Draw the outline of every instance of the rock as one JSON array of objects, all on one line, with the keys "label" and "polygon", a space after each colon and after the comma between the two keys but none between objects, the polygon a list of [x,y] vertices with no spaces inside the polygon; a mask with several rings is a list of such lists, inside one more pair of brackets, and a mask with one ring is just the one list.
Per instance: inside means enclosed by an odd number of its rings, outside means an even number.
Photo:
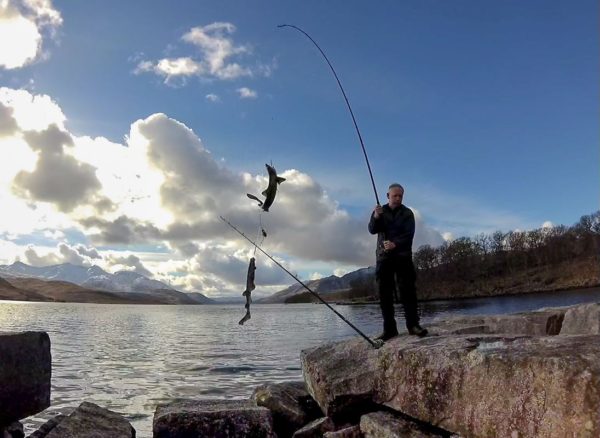
[{"label": "rock", "polygon": [[321,438],[325,432],[333,431],[336,428],[332,419],[328,417],[324,417],[315,420],[311,422],[295,432],[291,438]]},{"label": "rock", "polygon": [[538,311],[503,315],[489,315],[479,316],[465,315],[446,319],[434,322],[430,330],[433,333],[446,334],[524,334],[536,336],[551,335],[558,335],[561,331],[561,329],[567,308],[556,308],[554,309],[543,309]]},{"label": "rock", "polygon": [[357,424],[353,426],[346,427],[337,431],[327,432],[323,434],[323,438],[363,438],[360,428]]},{"label": "rock", "polygon": [[135,430],[124,417],[119,414],[89,402],[82,402],[74,411],[59,422],[47,433],[46,438],[135,438],[136,434]]},{"label": "rock", "polygon": [[415,423],[393,415],[391,413],[379,411],[367,414],[362,416],[360,422],[360,430],[365,438],[378,438],[382,437],[391,438],[438,438],[442,436],[438,434],[424,431]]},{"label": "rock", "polygon": [[[307,389],[326,416],[333,417],[343,416],[345,412],[358,410],[362,407],[369,404],[374,400],[378,382],[382,375],[378,352],[362,339],[356,338],[345,342],[328,344],[301,352],[301,360],[302,370]],[[404,336],[404,340],[417,342],[417,338]]]},{"label": "rock", "polygon": [[57,426],[62,420],[66,418],[66,415],[60,414],[52,418],[47,421],[42,425],[34,432],[27,438],[45,438],[49,432]]},{"label": "rock", "polygon": [[309,392],[328,416],[364,397],[420,420],[466,436],[534,436],[539,437],[600,436],[600,335],[539,337],[482,335],[454,335],[423,338],[400,336],[389,341],[377,351],[361,340],[351,340],[303,351],[301,357],[303,372]]},{"label": "rock", "polygon": [[17,421],[15,421],[6,427],[4,431],[4,437],[9,438],[24,438],[24,433],[23,424]]},{"label": "rock", "polygon": [[251,399],[255,400],[258,406],[262,406],[267,408],[271,411],[273,418],[275,431],[279,438],[289,437],[297,430],[311,421],[322,416],[320,408],[307,391],[303,381],[297,382],[288,382],[276,384],[267,384],[258,386],[252,394]]},{"label": "rock", "polygon": [[571,335],[576,334],[600,334],[600,303],[592,303],[590,304],[580,305],[571,307],[566,311],[560,334],[563,335],[567,334]]},{"label": "rock", "polygon": [[48,334],[44,332],[29,332],[13,333],[1,332],[0,337],[0,429],[13,422],[37,413],[45,409],[50,405],[51,377],[51,364],[50,341]]},{"label": "rock", "polygon": [[157,406],[154,416],[153,427],[153,438],[216,437],[233,437],[276,438],[273,428],[273,421],[271,413],[267,408],[257,406],[253,400],[188,400]]}]

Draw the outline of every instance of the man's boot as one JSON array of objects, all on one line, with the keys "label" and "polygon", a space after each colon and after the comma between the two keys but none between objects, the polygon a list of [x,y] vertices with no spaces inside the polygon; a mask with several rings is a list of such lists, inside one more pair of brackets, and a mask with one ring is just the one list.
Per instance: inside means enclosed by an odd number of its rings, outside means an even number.
[{"label": "man's boot", "polygon": [[428,333],[427,329],[423,328],[418,324],[417,324],[408,328],[408,330],[409,334],[414,335],[421,337],[425,337]]}]

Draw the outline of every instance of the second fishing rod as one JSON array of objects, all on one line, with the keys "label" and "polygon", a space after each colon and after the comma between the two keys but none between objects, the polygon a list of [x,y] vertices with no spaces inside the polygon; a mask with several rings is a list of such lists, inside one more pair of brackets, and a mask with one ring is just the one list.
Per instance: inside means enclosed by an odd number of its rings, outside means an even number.
[{"label": "second fishing rod", "polygon": [[319,295],[315,292],[297,277],[282,265],[269,254],[265,251],[254,241],[248,237],[241,231],[222,216],[219,216],[219,218],[249,242],[289,275],[306,289],[310,293],[317,298],[320,302],[324,304],[345,322],[361,336],[375,348],[380,348],[383,344],[382,342],[374,341],[355,326],[336,310]]}]

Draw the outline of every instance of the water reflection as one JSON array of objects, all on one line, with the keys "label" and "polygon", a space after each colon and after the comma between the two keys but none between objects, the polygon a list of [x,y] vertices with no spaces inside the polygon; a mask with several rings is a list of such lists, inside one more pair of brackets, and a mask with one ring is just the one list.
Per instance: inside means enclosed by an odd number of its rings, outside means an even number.
[{"label": "water reflection", "polygon": [[[326,342],[356,336],[351,328],[324,306],[311,304],[254,306],[251,321],[243,326],[237,325],[242,309],[238,306],[152,306],[14,302],[0,302],[0,331],[40,330],[49,332],[52,344],[52,408],[25,421],[26,432],[30,433],[47,419],[59,413],[68,413],[83,400],[91,401],[125,415],[137,430],[140,437],[151,437],[152,417],[157,404],[188,398],[247,398],[258,384],[301,379],[299,350]],[[539,294],[520,296],[420,303],[424,322],[443,315],[505,313],[600,300],[600,288],[585,291]],[[379,332],[381,327],[380,313],[378,305],[335,306],[338,311],[369,335]]]}]

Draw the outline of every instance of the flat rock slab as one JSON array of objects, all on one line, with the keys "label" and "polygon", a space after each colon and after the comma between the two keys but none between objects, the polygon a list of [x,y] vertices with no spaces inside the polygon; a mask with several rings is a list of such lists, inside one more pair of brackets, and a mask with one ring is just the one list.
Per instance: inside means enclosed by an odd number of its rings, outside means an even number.
[{"label": "flat rock slab", "polygon": [[273,428],[273,421],[271,413],[267,408],[257,406],[253,400],[187,400],[158,406],[155,411],[153,425],[153,438],[177,438],[200,437],[229,438],[239,437],[266,438],[276,438]]},{"label": "flat rock slab", "polygon": [[318,405],[310,395],[307,390],[303,381],[288,382],[273,384],[266,384],[258,386],[252,394],[251,399],[256,401],[256,405],[268,408],[271,412],[273,417],[275,431],[279,438],[289,437],[298,429],[323,415]]},{"label": "flat rock slab", "polygon": [[431,334],[510,334],[517,335],[521,334],[534,336],[557,335],[561,332],[564,317],[568,309],[567,307],[560,308],[542,309],[538,311],[503,315],[466,315],[443,319],[434,321],[430,329]]},{"label": "flat rock slab", "polygon": [[335,431],[327,432],[323,434],[323,438],[362,438],[363,436],[360,429],[360,425],[351,426]]},{"label": "flat rock slab", "polygon": [[135,430],[123,416],[117,413],[88,402],[83,402],[69,415],[56,424],[45,437],[48,438],[135,438],[136,434]]},{"label": "flat rock slab", "polygon": [[382,437],[391,438],[440,438],[441,435],[423,431],[414,423],[395,416],[390,413],[381,411],[367,414],[362,416],[360,422],[360,430],[365,438],[378,438]]},{"label": "flat rock slab", "polygon": [[13,422],[37,413],[49,407],[50,403],[51,379],[51,364],[50,341],[48,334],[44,332],[26,332],[14,333],[0,332],[0,429]]},{"label": "flat rock slab", "polygon": [[600,436],[600,335],[529,337],[525,336],[454,335],[423,338],[400,336],[389,341],[377,351],[361,340],[351,340],[303,351],[301,355],[302,368],[308,390],[328,417],[367,399],[379,404],[383,404],[420,420],[467,437],[483,436],[498,437],[523,436],[531,437]]},{"label": "flat rock slab", "polygon": [[327,432],[335,430],[335,425],[331,418],[327,417],[322,417],[311,422],[295,432],[293,435],[293,438],[320,438]]},{"label": "flat rock slab", "polygon": [[592,304],[580,305],[571,307],[566,311],[560,335],[566,334],[570,335],[577,334],[600,334],[600,303],[590,303]]}]

